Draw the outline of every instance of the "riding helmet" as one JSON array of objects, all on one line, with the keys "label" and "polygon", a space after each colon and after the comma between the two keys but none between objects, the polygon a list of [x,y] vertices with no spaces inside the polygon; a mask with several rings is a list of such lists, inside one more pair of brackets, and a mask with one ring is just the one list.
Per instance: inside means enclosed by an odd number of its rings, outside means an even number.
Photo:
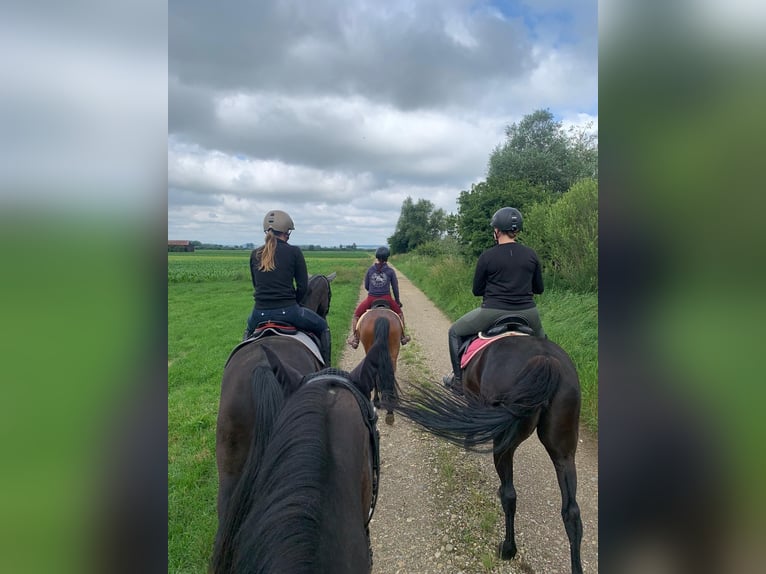
[{"label": "riding helmet", "polygon": [[375,254],[375,258],[379,260],[380,261],[387,261],[390,255],[390,251],[387,247],[383,246],[381,246],[376,250]]},{"label": "riding helmet", "polygon": [[518,232],[522,230],[523,226],[522,214],[515,208],[511,207],[504,207],[496,211],[491,220],[491,226],[502,231]]},{"label": "riding helmet", "polygon": [[283,233],[287,233],[291,230],[295,229],[293,221],[289,215],[285,212],[280,210],[273,210],[268,212],[264,218],[263,227],[264,232],[271,230]]}]

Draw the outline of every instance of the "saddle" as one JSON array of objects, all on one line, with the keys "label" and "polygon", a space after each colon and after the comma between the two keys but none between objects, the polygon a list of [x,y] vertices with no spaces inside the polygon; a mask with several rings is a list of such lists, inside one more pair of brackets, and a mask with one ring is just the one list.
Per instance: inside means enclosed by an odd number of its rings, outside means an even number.
[{"label": "saddle", "polygon": [[534,335],[534,331],[529,325],[528,321],[523,317],[516,315],[509,314],[503,316],[498,319],[485,331],[479,333],[465,340],[460,346],[459,355],[461,368],[465,368],[474,356],[482,349],[496,340],[509,336],[527,336]]},{"label": "saddle", "polygon": [[375,299],[372,303],[371,308],[374,309],[382,308],[387,309],[391,309],[390,302],[385,299]]},{"label": "saddle", "polygon": [[[300,331],[295,326],[288,323],[273,321],[264,321],[256,326],[251,339],[257,339],[263,336],[267,336],[271,334],[294,335]],[[311,332],[306,334],[312,336]]]},{"label": "saddle", "polygon": [[265,321],[258,324],[250,338],[238,344],[231,352],[226,362],[227,365],[235,353],[243,347],[255,341],[265,337],[274,336],[286,336],[294,338],[303,344],[322,362],[318,337],[313,333],[300,330],[293,325],[287,323],[276,321]]}]

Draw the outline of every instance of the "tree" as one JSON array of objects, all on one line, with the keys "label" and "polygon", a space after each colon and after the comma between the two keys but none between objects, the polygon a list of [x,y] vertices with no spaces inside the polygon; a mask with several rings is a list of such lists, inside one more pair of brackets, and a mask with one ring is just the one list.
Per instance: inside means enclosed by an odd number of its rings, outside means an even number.
[{"label": "tree", "polygon": [[511,181],[524,181],[532,185],[554,193],[563,193],[580,179],[596,177],[598,153],[594,135],[588,132],[587,128],[571,128],[567,131],[563,129],[561,122],[555,121],[550,110],[539,110],[527,115],[518,123],[506,127],[506,141],[494,149],[489,160],[487,182],[494,187],[503,187]]},{"label": "tree", "polygon": [[471,191],[462,191],[458,199],[458,208],[459,216],[457,226],[460,243],[470,255],[478,255],[493,244],[493,240],[490,224],[492,216],[500,208],[510,206],[521,210],[523,216],[525,207],[543,200],[547,193],[540,188],[531,185],[525,182],[509,180],[502,186],[494,186],[487,182],[482,182],[472,185]]},{"label": "tree", "polygon": [[392,254],[408,252],[427,242],[440,238],[447,231],[448,219],[443,209],[436,209],[433,203],[429,200],[421,199],[414,203],[411,197],[407,197],[403,203],[401,211],[394,234],[387,239],[391,249]]}]

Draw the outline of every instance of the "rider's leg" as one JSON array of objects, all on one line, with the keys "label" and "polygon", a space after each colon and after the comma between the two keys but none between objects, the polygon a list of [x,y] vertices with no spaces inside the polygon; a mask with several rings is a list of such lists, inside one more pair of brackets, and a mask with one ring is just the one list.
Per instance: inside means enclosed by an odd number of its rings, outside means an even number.
[{"label": "rider's leg", "polygon": [[448,331],[448,347],[453,373],[444,377],[443,380],[444,385],[459,394],[463,394],[462,379],[462,370],[460,366],[459,350],[461,343],[461,339],[455,331],[454,326],[451,326]]},{"label": "rider's leg", "polygon": [[329,368],[331,365],[331,333],[329,329],[327,329],[320,334],[319,337],[320,355],[321,353],[325,368]]},{"label": "rider's leg", "polygon": [[410,336],[405,334],[405,323],[403,313],[400,312],[398,315],[400,317],[402,325],[402,334],[400,340],[401,345],[405,345],[411,340]]},{"label": "rider's leg", "polygon": [[354,314],[352,321],[351,333],[347,340],[347,344],[354,348],[354,349],[358,348],[359,342],[359,337],[358,333],[356,329],[359,317]]}]

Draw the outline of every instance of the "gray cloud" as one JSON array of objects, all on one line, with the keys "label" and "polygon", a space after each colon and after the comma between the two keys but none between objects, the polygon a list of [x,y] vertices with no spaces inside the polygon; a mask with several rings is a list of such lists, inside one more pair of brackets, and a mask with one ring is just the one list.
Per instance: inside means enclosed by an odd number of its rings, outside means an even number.
[{"label": "gray cloud", "polygon": [[[513,5],[463,1],[372,2],[367,0],[302,2],[297,0],[277,2],[169,2],[168,185],[187,194],[169,193],[169,236],[185,231],[219,236],[218,242],[240,243],[260,211],[280,207],[311,217],[325,208],[324,225],[303,227],[315,240],[339,237],[328,244],[351,243],[356,235],[373,235],[377,244],[393,233],[404,198],[436,198],[435,205],[454,212],[458,193],[483,177],[490,152],[502,140],[504,127],[537,108],[548,107],[566,121],[581,121],[584,113],[596,118],[596,3],[578,3],[576,10],[561,2]],[[216,198],[211,207],[202,199],[206,196]]]}]

